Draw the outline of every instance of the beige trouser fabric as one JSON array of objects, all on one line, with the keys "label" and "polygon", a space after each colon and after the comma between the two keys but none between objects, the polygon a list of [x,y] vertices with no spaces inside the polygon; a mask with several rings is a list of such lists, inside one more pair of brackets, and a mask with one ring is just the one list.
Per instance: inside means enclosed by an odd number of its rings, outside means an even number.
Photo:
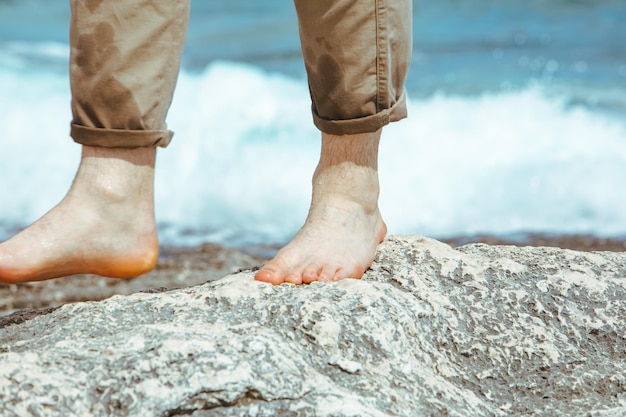
[{"label": "beige trouser fabric", "polygon": [[378,130],[388,123],[402,119],[407,115],[404,84],[412,52],[412,0],[294,0],[298,14],[302,51],[309,80],[314,123],[323,132],[339,135],[373,132]]},{"label": "beige trouser fabric", "polygon": [[[125,148],[168,146],[173,133],[167,130],[165,120],[174,91],[187,29],[190,0],[71,0],[72,16],[70,34],[71,53],[70,66],[73,117],[71,135],[76,142],[90,146]],[[324,132],[338,135],[374,132],[390,122],[406,117],[404,83],[411,55],[411,0],[295,0],[299,20],[302,48],[310,86],[314,124]]]},{"label": "beige trouser fabric", "polygon": [[187,28],[190,0],[71,0],[70,54],[70,74],[73,120],[70,134],[76,142],[90,146],[125,148],[167,146],[174,134],[166,128],[165,118],[171,102],[178,74]]}]

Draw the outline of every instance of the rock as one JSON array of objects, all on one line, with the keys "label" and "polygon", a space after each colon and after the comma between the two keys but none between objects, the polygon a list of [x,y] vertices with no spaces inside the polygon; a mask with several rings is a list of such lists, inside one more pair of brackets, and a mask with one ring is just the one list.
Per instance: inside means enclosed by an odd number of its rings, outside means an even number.
[{"label": "rock", "polygon": [[381,245],[375,263],[362,280],[345,280],[337,283],[271,287],[254,281],[252,272],[243,272],[199,286],[173,291],[116,296],[103,301],[69,304],[22,321],[0,320],[0,415],[5,416],[440,416],[569,415],[626,416],[626,254],[605,252],[586,253],[552,248],[524,248],[475,244],[455,249],[434,240],[418,237],[391,237]]}]

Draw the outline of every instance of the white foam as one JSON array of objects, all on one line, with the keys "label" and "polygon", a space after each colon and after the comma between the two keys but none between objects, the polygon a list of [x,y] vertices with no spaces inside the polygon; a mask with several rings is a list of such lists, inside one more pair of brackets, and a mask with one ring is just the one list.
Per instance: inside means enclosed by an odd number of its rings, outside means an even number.
[{"label": "white foam", "polygon": [[384,193],[381,205],[393,230],[400,232],[418,231],[436,235],[470,234],[478,232],[505,233],[526,230],[623,235],[626,230],[626,215],[621,177],[626,173],[626,132],[624,124],[583,108],[567,108],[564,99],[547,97],[539,87],[531,87],[523,91],[484,95],[476,98],[439,96],[410,105],[411,120],[388,129],[382,151],[381,173]]},{"label": "white foam", "polygon": [[[622,122],[581,107],[568,108],[564,97],[548,97],[539,86],[524,90],[470,97],[440,95],[409,103],[410,119],[387,127],[381,148],[380,167],[382,187],[381,209],[392,233],[420,233],[437,236],[482,232],[499,233],[529,230],[565,233],[588,232],[604,235],[626,235],[626,194],[621,187],[626,174],[626,127]],[[306,215],[310,191],[310,177],[318,156],[319,134],[311,123],[306,80],[295,80],[243,65],[220,62],[197,74],[182,73],[167,123],[177,133],[169,148],[158,153],[156,199],[162,239],[171,243],[193,243],[208,239],[225,242],[244,241],[280,242],[295,232]],[[67,75],[38,71],[22,71],[0,66],[0,124],[3,130],[0,150],[0,225],[24,225],[36,219],[60,199],[70,184],[80,151],[68,137],[70,114]]]}]

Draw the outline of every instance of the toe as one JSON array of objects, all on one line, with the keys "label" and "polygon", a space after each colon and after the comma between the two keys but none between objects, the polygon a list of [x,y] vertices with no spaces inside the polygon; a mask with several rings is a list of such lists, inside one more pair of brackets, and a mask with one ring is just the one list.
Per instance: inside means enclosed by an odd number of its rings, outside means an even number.
[{"label": "toe", "polygon": [[296,264],[298,265],[293,266],[286,270],[284,282],[296,285],[300,285],[303,283],[303,279],[302,279],[304,268],[301,264]]},{"label": "toe", "polygon": [[332,278],[332,281],[339,281],[347,278],[358,279],[362,277],[364,273],[364,269],[361,267],[355,267],[351,268],[341,268],[337,270]]},{"label": "toe", "polygon": [[264,267],[258,271],[255,275],[255,280],[272,284],[273,285],[278,285],[284,282],[284,275],[270,267]]},{"label": "toe", "polygon": [[286,276],[284,282],[297,285],[301,285],[303,282],[302,278],[302,274],[298,273],[291,273]]},{"label": "toe", "polygon": [[320,268],[317,266],[310,266],[306,268],[305,269],[302,275],[302,281],[307,284],[314,282],[319,280],[319,276]]},{"label": "toe", "polygon": [[327,266],[323,268],[319,275],[319,282],[331,282],[336,273],[336,268],[332,268],[332,267]]}]

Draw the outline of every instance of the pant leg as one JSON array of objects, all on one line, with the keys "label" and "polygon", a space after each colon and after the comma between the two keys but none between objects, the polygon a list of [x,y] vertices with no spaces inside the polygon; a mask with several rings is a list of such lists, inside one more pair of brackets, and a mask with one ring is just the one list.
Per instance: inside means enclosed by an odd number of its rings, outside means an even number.
[{"label": "pant leg", "polygon": [[373,132],[378,130],[388,123],[402,119],[407,115],[404,84],[412,52],[412,0],[294,0],[298,14],[301,43],[311,93],[314,124],[323,132],[339,135]]},{"label": "pant leg", "polygon": [[90,146],[124,148],[167,146],[173,134],[166,126],[165,118],[171,102],[178,73],[188,23],[190,0],[71,0],[72,16],[70,30],[70,75],[73,119],[71,127],[71,136],[76,142]]}]

